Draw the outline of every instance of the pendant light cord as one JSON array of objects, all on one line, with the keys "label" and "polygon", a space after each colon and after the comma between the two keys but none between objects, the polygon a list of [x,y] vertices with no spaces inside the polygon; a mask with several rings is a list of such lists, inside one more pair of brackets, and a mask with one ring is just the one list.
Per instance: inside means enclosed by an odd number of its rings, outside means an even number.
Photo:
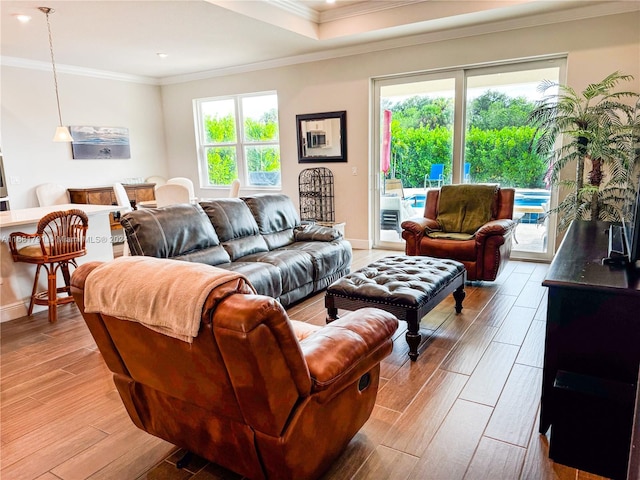
[{"label": "pendant light cord", "polygon": [[54,12],[54,10],[48,7],[39,7],[40,10],[45,13],[48,31],[48,35],[53,74],[56,98],[58,114],[59,118],[59,125],[63,125],[61,114],[60,103],[59,98],[57,76],[55,63],[54,56],[53,43],[50,23],[49,18],[49,14]]}]

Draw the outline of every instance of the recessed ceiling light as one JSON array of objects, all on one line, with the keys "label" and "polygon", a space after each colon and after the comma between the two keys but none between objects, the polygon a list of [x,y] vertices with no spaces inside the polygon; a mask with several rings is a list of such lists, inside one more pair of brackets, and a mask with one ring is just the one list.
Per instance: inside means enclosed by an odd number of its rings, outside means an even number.
[{"label": "recessed ceiling light", "polygon": [[159,52],[158,51],[157,56],[161,58],[165,58],[168,57],[168,54],[163,52]]},{"label": "recessed ceiling light", "polygon": [[335,3],[336,0],[326,0],[326,3],[331,4]]},{"label": "recessed ceiling light", "polygon": [[14,15],[17,20],[22,23],[26,23],[30,21],[31,20],[31,16],[24,14],[16,14]]}]

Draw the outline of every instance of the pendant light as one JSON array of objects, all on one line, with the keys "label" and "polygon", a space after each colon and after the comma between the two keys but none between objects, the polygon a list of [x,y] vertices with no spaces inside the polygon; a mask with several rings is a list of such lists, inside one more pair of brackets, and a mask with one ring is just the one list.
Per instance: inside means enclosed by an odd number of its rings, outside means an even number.
[{"label": "pendant light", "polygon": [[57,107],[59,123],[54,136],[53,141],[58,142],[72,142],[73,140],[68,128],[64,126],[62,121],[59,97],[57,77],[54,55],[53,45],[49,15],[55,12],[53,9],[48,7],[38,7],[39,10],[45,14],[47,23],[49,44],[53,73]]}]

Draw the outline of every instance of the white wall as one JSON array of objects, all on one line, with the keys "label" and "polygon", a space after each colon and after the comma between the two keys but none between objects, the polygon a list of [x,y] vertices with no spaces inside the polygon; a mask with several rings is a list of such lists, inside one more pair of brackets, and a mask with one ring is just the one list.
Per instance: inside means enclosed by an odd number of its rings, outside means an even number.
[{"label": "white wall", "polygon": [[52,72],[3,65],[0,72],[2,77],[0,138],[6,176],[19,179],[20,184],[8,184],[11,209],[37,206],[35,187],[44,182],[56,182],[68,187],[103,186],[132,177],[145,177],[153,175],[166,175],[167,170],[162,117],[160,86],[117,80],[103,79],[57,72],[63,122],[68,125],[109,126],[129,128],[131,158],[120,160],[73,160],[70,144],[51,142],[58,121]]},{"label": "white wall", "polygon": [[[165,115],[169,175],[182,175],[197,179],[197,172],[192,105],[192,99],[196,98],[270,90],[277,90],[279,101],[280,135],[282,167],[282,190],[297,202],[297,181],[300,170],[314,166],[327,166],[333,171],[335,178],[336,220],[347,222],[346,235],[356,247],[365,247],[370,243],[372,226],[368,205],[373,176],[369,133],[370,119],[371,78],[407,72],[424,71],[554,54],[568,53],[567,83],[579,90],[617,70],[635,76],[635,82],[624,87],[640,92],[640,13],[627,14],[474,36],[328,60],[163,86],[163,108]],[[297,164],[297,156],[295,114],[347,110],[348,163]],[[215,191],[198,191],[198,196],[217,196]],[[358,175],[351,174],[354,167]]]}]

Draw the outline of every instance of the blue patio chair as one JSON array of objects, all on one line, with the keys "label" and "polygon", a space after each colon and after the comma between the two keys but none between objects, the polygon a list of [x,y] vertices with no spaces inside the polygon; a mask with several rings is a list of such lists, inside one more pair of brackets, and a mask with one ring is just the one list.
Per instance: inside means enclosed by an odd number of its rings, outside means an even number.
[{"label": "blue patio chair", "polygon": [[470,178],[470,163],[466,163],[464,164],[463,183],[470,183],[471,179]]},{"label": "blue patio chair", "polygon": [[436,183],[437,187],[441,187],[443,183],[444,179],[444,164],[432,164],[429,174],[425,175],[424,184],[425,189],[432,186],[432,183]]}]

